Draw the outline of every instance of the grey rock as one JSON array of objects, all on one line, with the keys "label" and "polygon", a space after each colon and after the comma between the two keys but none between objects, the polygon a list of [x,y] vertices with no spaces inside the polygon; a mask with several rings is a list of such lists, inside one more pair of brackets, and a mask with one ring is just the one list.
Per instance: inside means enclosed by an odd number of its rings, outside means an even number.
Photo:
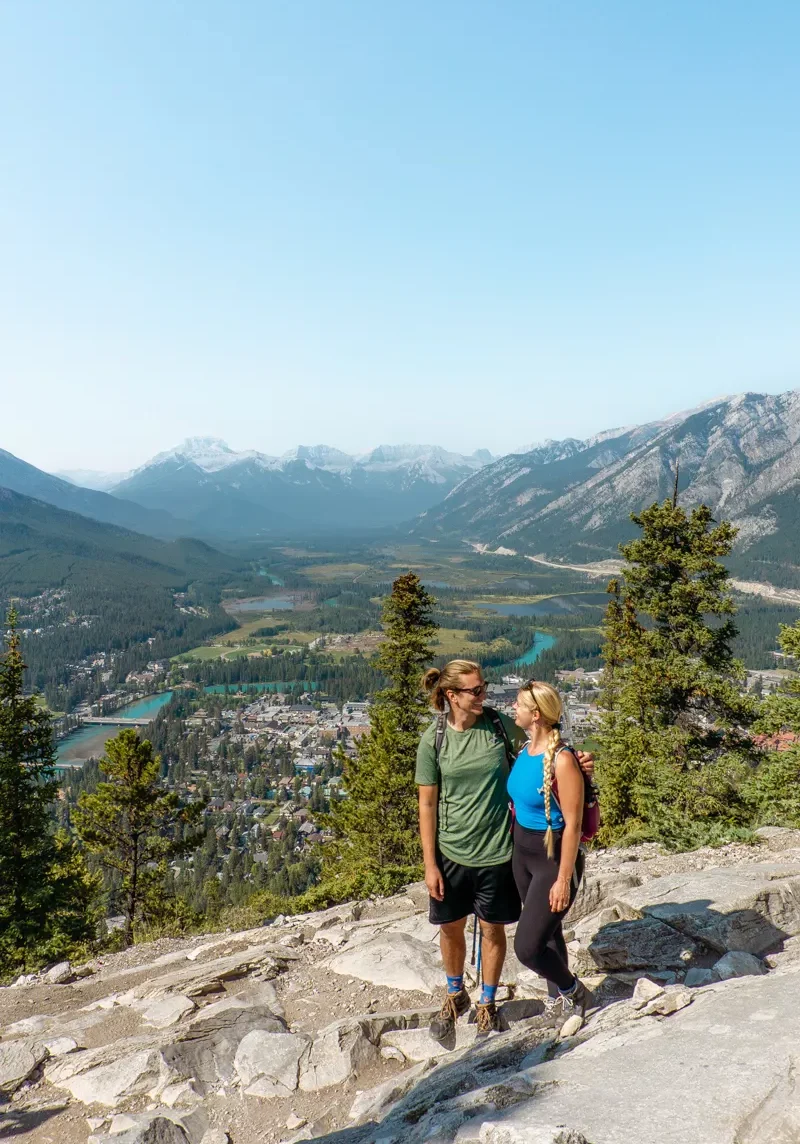
[{"label": "grey rock", "polygon": [[[273,1033],[255,1028],[240,1041],[234,1060],[234,1069],[242,1085],[252,1095],[285,1095],[297,1089],[300,1063],[301,1059],[308,1053],[311,1042],[309,1037],[288,1033]],[[255,1081],[267,1081],[274,1091],[267,1092],[265,1085],[255,1094],[249,1086]]]},{"label": "grey rock", "polygon": [[164,1029],[176,1024],[188,1013],[196,1008],[194,1001],[181,994],[168,994],[161,998],[147,999],[133,1002],[132,1007],[140,1013],[144,1022],[157,1029]]},{"label": "grey rock", "polygon": [[441,987],[442,977],[441,963],[438,949],[430,942],[426,943],[402,933],[388,932],[379,935],[351,949],[346,949],[332,957],[327,963],[333,972],[375,984],[403,990],[416,991],[432,994]]},{"label": "grey rock", "polygon": [[645,977],[640,977],[637,981],[634,990],[632,1002],[637,1008],[645,1005],[653,1000],[664,992],[664,986],[656,983]]},{"label": "grey rock", "polygon": [[45,1015],[35,1015],[19,1020],[5,1027],[2,1034],[6,1038],[22,1035],[29,1036],[44,1032],[57,1022],[58,1018]]},{"label": "grey rock", "polygon": [[445,1046],[434,1040],[427,1029],[386,1032],[381,1039],[382,1046],[389,1046],[399,1049],[407,1061],[421,1062],[449,1057],[453,1049],[463,1049],[475,1043],[477,1036],[477,1025],[460,1023],[456,1027],[453,1043]]},{"label": "grey rock", "polygon": [[697,988],[706,986],[712,983],[715,979],[711,969],[692,967],[687,972],[684,981],[685,986],[691,988]]},{"label": "grey rock", "polygon": [[394,1104],[410,1090],[433,1066],[433,1062],[423,1061],[391,1077],[382,1083],[357,1095],[350,1109],[349,1118],[353,1123],[359,1124],[382,1118],[390,1108]]},{"label": "grey rock", "polygon": [[193,1080],[198,1091],[204,1095],[233,1080],[235,1076],[234,1065],[235,1055],[241,1042],[247,1034],[256,1029],[266,1032],[286,1035],[286,1024],[264,1007],[235,1006],[222,1003],[201,1011],[185,1029],[179,1029],[175,1041],[162,1050],[161,1056],[171,1084],[184,1080]]},{"label": "grey rock", "polygon": [[42,1044],[50,1059],[55,1059],[73,1053],[78,1050],[78,1044],[72,1037],[65,1036],[42,1040]]},{"label": "grey rock", "polygon": [[0,1096],[9,1097],[15,1092],[28,1080],[47,1057],[48,1053],[45,1047],[33,1040],[17,1040],[0,1044]]},{"label": "grey rock", "polygon": [[651,917],[644,917],[639,919],[615,923],[607,926],[598,932],[588,948],[589,957],[597,968],[607,970],[682,967],[698,953],[698,945],[675,929]]},{"label": "grey rock", "polygon": [[49,984],[64,984],[69,982],[75,978],[69,961],[63,961],[51,967],[44,975],[44,980]]},{"label": "grey rock", "polygon": [[619,895],[623,894],[640,886],[643,879],[635,873],[606,872],[589,873],[584,877],[575,900],[567,916],[569,926],[574,927],[578,923],[603,909],[613,907]]},{"label": "grey rock", "polygon": [[651,1016],[666,1016],[677,1012],[686,1007],[693,1002],[694,996],[689,989],[679,986],[675,986],[667,989],[648,1003],[636,1015],[640,1017]]},{"label": "grey rock", "polygon": [[583,1025],[583,1018],[578,1014],[573,1014],[562,1025],[559,1032],[559,1039],[563,1040],[573,1036],[579,1032]]},{"label": "grey rock", "polygon": [[740,977],[762,975],[768,972],[766,965],[758,958],[748,953],[741,951],[730,951],[717,961],[712,968],[713,977],[719,981]]},{"label": "grey rock", "polygon": [[361,1070],[379,1059],[379,1050],[369,1038],[362,1022],[345,1020],[328,1026],[314,1038],[309,1055],[301,1064],[299,1086],[303,1091],[313,1091],[347,1081]]},{"label": "grey rock", "polygon": [[759,956],[779,948],[784,938],[800,934],[800,863],[752,863],[729,867],[716,867],[651,879],[638,888],[617,893],[616,902],[623,915],[630,918],[645,915],[662,920],[681,932],[723,954],[731,950],[743,950]]},{"label": "grey rock", "polygon": [[305,1126],[307,1122],[306,1118],[298,1116],[293,1112],[286,1118],[285,1127],[290,1131],[295,1131]]},{"label": "grey rock", "polygon": [[64,1078],[58,1085],[71,1093],[74,1098],[86,1104],[101,1104],[112,1108],[118,1106],[125,1098],[149,1094],[156,1087],[160,1074],[160,1055],[152,1049],[127,1054],[106,1065],[100,1065]]},{"label": "grey rock", "polygon": [[640,1022],[601,1031],[564,1055],[537,1065],[531,1076],[537,1083],[536,1099],[482,1117],[480,1141],[528,1143],[543,1124],[561,1124],[595,1144],[753,1144],[792,1144],[800,1130],[800,1109],[795,1082],[797,997],[800,986],[800,968],[775,974],[741,979],[727,988],[694,993],[694,1003],[663,1022]]}]

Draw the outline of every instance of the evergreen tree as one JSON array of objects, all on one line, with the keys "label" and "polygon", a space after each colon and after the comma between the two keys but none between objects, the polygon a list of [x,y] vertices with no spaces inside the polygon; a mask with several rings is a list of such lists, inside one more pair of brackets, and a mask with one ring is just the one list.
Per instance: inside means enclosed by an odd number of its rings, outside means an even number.
[{"label": "evergreen tree", "polygon": [[359,741],[355,758],[343,760],[343,775],[346,797],[333,804],[328,822],[334,838],[323,847],[322,880],[319,897],[332,901],[376,892],[388,893],[417,875],[420,859],[417,820],[417,800],[414,779],[417,746],[427,711],[420,688],[421,671],[432,655],[430,643],[437,628],[431,617],[433,601],[414,572],[410,572],[396,579],[382,611],[385,638],[379,650],[378,668],[388,679],[388,686],[376,694],[370,710],[371,731]]},{"label": "evergreen tree", "polygon": [[9,612],[5,654],[0,659],[0,974],[31,968],[69,953],[74,945],[93,940],[95,929],[94,900],[97,888],[67,834],[54,831],[53,806],[58,788],[54,773],[55,751],[50,714],[35,695],[25,696],[23,686],[26,667],[21,654],[16,612]]},{"label": "evergreen tree", "polygon": [[748,729],[756,710],[753,698],[741,695],[744,670],[730,649],[737,630],[731,617],[735,610],[728,588],[728,572],[719,560],[730,553],[736,532],[730,522],[715,523],[706,505],[686,513],[673,498],[631,517],[642,535],[620,549],[625,559],[622,586],[612,580],[605,624],[603,719],[598,777],[601,785],[606,839],[635,834],[684,846],[717,837],[746,822],[749,813],[741,792],[752,750]]},{"label": "evergreen tree", "polygon": [[758,824],[800,827],[800,619],[793,626],[781,625],[779,644],[793,673],[782,688],[764,699],[756,730],[769,737],[766,745],[773,748],[753,773],[748,786],[748,795],[753,806]]},{"label": "evergreen tree", "polygon": [[165,905],[167,866],[169,859],[188,853],[202,841],[203,835],[194,830],[204,809],[200,802],[182,806],[176,793],[166,793],[159,784],[160,762],[148,740],[141,741],[133,729],[125,729],[106,743],[106,756],[100,762],[100,769],[110,781],[99,783],[95,793],[81,795],[73,817],[77,832],[88,850],[98,855],[101,864],[114,878],[125,918],[124,940],[128,946],[134,941],[134,923],[163,919],[167,910]]}]

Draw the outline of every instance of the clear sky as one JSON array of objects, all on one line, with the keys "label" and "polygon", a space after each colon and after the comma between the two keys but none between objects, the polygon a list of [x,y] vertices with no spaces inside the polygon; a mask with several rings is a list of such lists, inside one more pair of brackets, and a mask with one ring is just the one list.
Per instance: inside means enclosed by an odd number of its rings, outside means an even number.
[{"label": "clear sky", "polygon": [[0,446],[44,468],[126,468],[190,435],[221,435],[234,447],[278,453],[301,441],[360,451],[379,443],[435,442],[460,451],[503,450],[546,437],[581,436],[616,425],[653,419],[727,392],[779,391],[800,385],[800,5],[791,2],[455,0],[111,0],[1,0],[0,16]]}]

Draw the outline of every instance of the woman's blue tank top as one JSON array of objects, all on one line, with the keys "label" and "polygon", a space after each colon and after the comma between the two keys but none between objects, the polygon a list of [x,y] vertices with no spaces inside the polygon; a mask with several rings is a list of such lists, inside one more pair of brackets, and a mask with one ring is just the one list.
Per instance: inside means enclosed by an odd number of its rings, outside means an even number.
[{"label": "woman's blue tank top", "polygon": [[[548,825],[544,804],[544,754],[530,755],[526,746],[518,755],[507,782],[507,791],[514,804],[516,819],[522,827],[533,830],[545,831]],[[554,830],[564,829],[564,819],[554,797],[551,794],[550,807],[550,824]]]}]

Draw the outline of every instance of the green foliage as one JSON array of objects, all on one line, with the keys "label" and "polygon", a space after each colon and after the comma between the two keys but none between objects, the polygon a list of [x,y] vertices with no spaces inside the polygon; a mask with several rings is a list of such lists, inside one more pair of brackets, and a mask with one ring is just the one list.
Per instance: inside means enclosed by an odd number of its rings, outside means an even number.
[{"label": "green foliage", "polygon": [[748,730],[756,711],[755,700],[740,693],[745,671],[730,649],[737,630],[731,618],[735,609],[727,586],[728,573],[719,560],[730,553],[736,530],[727,522],[715,524],[706,505],[687,513],[670,499],[631,517],[642,535],[620,549],[626,559],[622,584],[611,580],[605,622],[603,720],[598,778],[601,786],[606,841],[632,835],[657,838],[679,848],[722,837],[748,827],[751,812],[742,789],[754,754]]},{"label": "green foliage", "polygon": [[94,938],[96,916],[94,902],[97,887],[67,835],[54,832],[51,809],[57,790],[53,769],[55,753],[49,715],[35,697],[23,694],[25,666],[21,655],[16,613],[9,613],[5,655],[0,660],[0,975],[32,968],[69,952],[77,944],[89,942]]},{"label": "green foliage", "polygon": [[417,875],[420,859],[414,774],[417,746],[426,711],[419,684],[421,670],[431,657],[430,643],[436,629],[431,619],[432,600],[417,576],[410,572],[396,579],[382,611],[386,638],[380,648],[378,666],[390,684],[376,695],[371,710],[371,730],[360,740],[355,758],[344,763],[345,798],[332,806],[328,822],[334,838],[324,847],[321,886],[310,892],[316,901],[329,902],[376,893],[388,893]]},{"label": "green foliage", "polygon": [[782,652],[791,659],[787,661],[794,672],[782,689],[765,698],[755,729],[763,735],[776,737],[772,742],[779,748],[771,751],[753,774],[748,785],[748,795],[755,809],[758,824],[800,827],[800,619],[793,626],[781,625],[779,642]]},{"label": "green foliage", "polygon": [[106,756],[100,763],[100,769],[110,781],[99,783],[94,794],[83,793],[73,817],[77,832],[88,850],[97,855],[103,868],[114,876],[115,887],[125,919],[124,940],[129,945],[134,941],[134,926],[140,919],[145,926],[149,919],[163,919],[167,892],[165,885],[168,859],[190,852],[202,838],[195,829],[203,812],[203,804],[182,805],[175,793],[165,792],[159,784],[160,762],[148,740],[141,741],[133,729],[125,729],[106,743]]}]

